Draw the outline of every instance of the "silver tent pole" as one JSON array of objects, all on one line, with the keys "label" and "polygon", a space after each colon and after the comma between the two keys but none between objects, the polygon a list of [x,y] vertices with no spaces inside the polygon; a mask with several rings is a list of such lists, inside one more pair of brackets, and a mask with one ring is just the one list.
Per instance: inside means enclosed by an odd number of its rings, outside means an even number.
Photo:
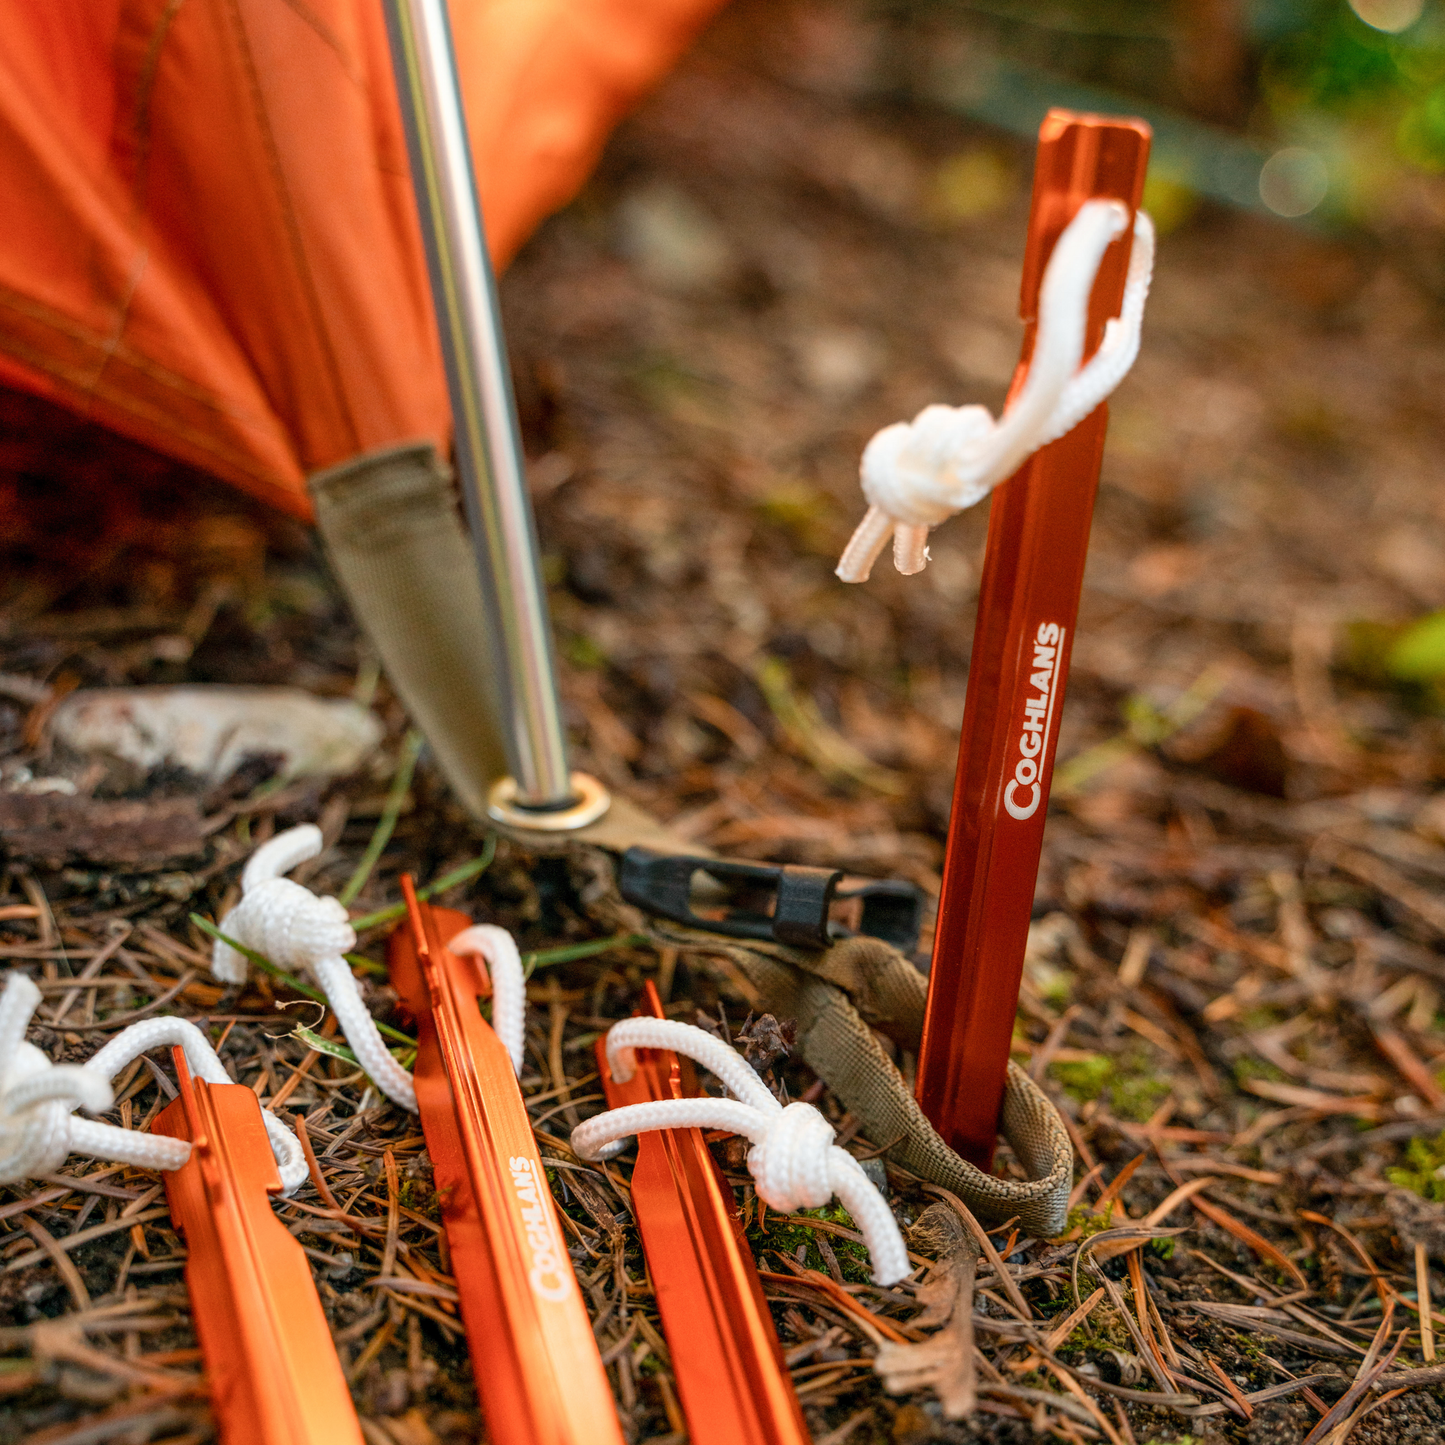
[{"label": "silver tent pole", "polygon": [[607,811],[609,795],[596,779],[570,771],[557,688],[552,637],[495,283],[486,245],[465,123],[446,0],[383,0],[454,420],[456,462],[481,577],[503,693],[503,730],[512,776],[496,781],[489,795],[489,813],[500,822],[551,831],[583,827]]}]

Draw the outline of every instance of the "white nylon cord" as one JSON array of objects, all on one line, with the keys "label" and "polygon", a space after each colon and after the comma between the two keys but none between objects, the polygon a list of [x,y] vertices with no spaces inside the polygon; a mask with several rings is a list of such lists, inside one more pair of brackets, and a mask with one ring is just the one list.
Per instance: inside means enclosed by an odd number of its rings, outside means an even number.
[{"label": "white nylon cord", "polygon": [[[383,1093],[409,1112],[418,1110],[412,1076],[392,1057],[361,997],[355,979],[343,955],[355,947],[356,937],[344,906],[334,897],[321,897],[280,874],[319,853],[324,845],[320,828],[305,823],[278,835],[257,849],[242,873],[242,901],[219,921],[220,931],[280,966],[296,971],[309,970],[331,1003],[339,1025],[361,1068]],[[212,973],[229,983],[242,984],[248,975],[247,958],[219,938],[213,942]]]},{"label": "white nylon cord", "polygon": [[819,1111],[804,1102],[781,1105],[736,1051],[704,1030],[677,1021],[638,1017],[613,1025],[606,1038],[608,1069],[619,1083],[633,1077],[636,1048],[666,1049],[688,1056],[720,1078],[734,1098],[696,1097],[645,1102],[607,1111],[578,1125],[571,1134],[572,1149],[584,1160],[608,1159],[620,1151],[628,1137],[647,1130],[696,1127],[725,1130],[748,1138],[752,1144],[747,1160],[760,1200],[783,1213],[824,1206],[836,1195],[859,1227],[871,1256],[874,1283],[887,1287],[911,1272],[906,1249],[892,1211],[854,1157],[832,1143],[835,1131]]},{"label": "white nylon cord", "polygon": [[[134,1059],[160,1045],[178,1045],[184,1049],[191,1074],[214,1084],[233,1083],[207,1038],[192,1022],[176,1018],[155,1018],[131,1024],[82,1065],[54,1065],[39,1048],[25,1041],[25,1030],[43,995],[24,973],[11,972],[0,997],[0,1182],[9,1183],[54,1172],[71,1152],[145,1168],[176,1170],[186,1163],[192,1148],[188,1141],[121,1128],[72,1116],[77,1107],[96,1114],[109,1109],[114,1101],[110,1080]],[[299,1141],[271,1112],[261,1111],[285,1194],[290,1195],[308,1177],[307,1163]]]},{"label": "white nylon cord", "polygon": [[928,529],[980,501],[1039,448],[1072,430],[1115,389],[1135,361],[1153,266],[1154,230],[1146,213],[1137,211],[1124,297],[1119,317],[1109,320],[1098,352],[1080,369],[1090,298],[1105,251],[1129,224],[1126,208],[1118,201],[1085,201],[1054,247],[1040,288],[1038,328],[1028,374],[1012,405],[997,422],[983,406],[926,406],[911,423],[897,423],[877,433],[864,450],[859,473],[868,508],[835,570],[844,582],[863,582],[891,536],[897,570],[909,576],[926,566]]},{"label": "white nylon cord", "polygon": [[[357,942],[344,906],[336,898],[318,896],[303,886],[280,875],[320,852],[324,842],[319,827],[306,823],[280,834],[258,849],[242,871],[243,900],[220,921],[220,930],[246,947],[291,970],[309,969],[331,1004],[341,1029],[365,1074],[394,1102],[411,1112],[418,1111],[412,1075],[395,1062],[361,997],[345,955]],[[487,962],[493,987],[493,1026],[520,1075],[525,1025],[525,988],[519,952],[509,932],[493,925],[477,925],[460,932],[447,946],[458,955],[481,955]],[[244,983],[248,967],[246,957],[218,938],[213,945],[212,972],[229,983]]]}]

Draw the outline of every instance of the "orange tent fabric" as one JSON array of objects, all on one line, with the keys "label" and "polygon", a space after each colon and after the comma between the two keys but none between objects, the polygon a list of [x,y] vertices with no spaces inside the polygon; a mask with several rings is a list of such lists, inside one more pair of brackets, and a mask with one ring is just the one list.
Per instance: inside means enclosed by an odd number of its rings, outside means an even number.
[{"label": "orange tent fabric", "polygon": [[[306,474],[395,442],[429,438],[444,448],[451,424],[380,0],[0,0],[0,197],[0,382],[44,395],[139,441],[217,474],[296,516],[310,518]],[[451,0],[451,15],[477,175],[494,260],[505,264],[535,225],[581,186],[613,124],[673,62],[720,0]]]}]

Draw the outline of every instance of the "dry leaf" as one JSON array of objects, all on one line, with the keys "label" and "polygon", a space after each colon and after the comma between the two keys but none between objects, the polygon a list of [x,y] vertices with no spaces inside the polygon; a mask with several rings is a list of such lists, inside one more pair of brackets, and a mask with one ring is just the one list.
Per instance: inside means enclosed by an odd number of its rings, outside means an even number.
[{"label": "dry leaf", "polygon": [[923,1342],[902,1344],[886,1342],[879,1346],[873,1365],[888,1392],[901,1395],[931,1387],[938,1396],[945,1419],[964,1419],[975,1409],[976,1393],[972,1315],[974,1282],[979,1254],[977,1243],[953,1210],[943,1205],[932,1205],[921,1215],[912,1232],[913,1242],[938,1249],[938,1258],[917,1294],[925,1310],[912,1323],[921,1326],[940,1324],[944,1327]]}]

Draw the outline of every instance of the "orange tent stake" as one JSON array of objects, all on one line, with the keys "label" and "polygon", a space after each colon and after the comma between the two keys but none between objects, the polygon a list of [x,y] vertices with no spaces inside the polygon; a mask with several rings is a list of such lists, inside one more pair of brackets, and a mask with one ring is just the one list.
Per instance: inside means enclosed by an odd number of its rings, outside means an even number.
[{"label": "orange tent stake", "polygon": [[[802,1445],[810,1438],[784,1362],[758,1274],[735,1213],[731,1193],[697,1128],[651,1131],[638,1136],[638,1160],[631,1179],[632,1201],[674,1366],[679,1395],[694,1445]],[[636,1072],[625,1084],[614,1081],[608,1068],[604,1038],[596,1043],[596,1055],[609,1108],[698,1094],[691,1064],[670,1051],[638,1049]],[[664,1017],[654,985],[646,984],[646,1013]]]},{"label": "orange tent stake", "polygon": [[[996,1141],[1057,743],[1061,697],[1068,673],[1108,414],[1104,403],[1068,433],[1041,449],[998,489],[992,500],[916,1085],[918,1103],[947,1143],[980,1168],[990,1168]],[[1120,200],[1134,217],[1142,191],[1151,137],[1143,121],[1089,116],[1054,110],[1041,126],[1021,301],[1027,331],[1012,395],[1021,388],[1032,352],[1041,279],[1055,242],[1084,202],[1094,198]],[[1084,359],[1093,354],[1123,297],[1132,231],[1128,229],[1106,252],[1091,298]]]},{"label": "orange tent stake", "polygon": [[181,1096],[154,1120],[153,1132],[192,1141],[191,1159],[180,1169],[163,1175],[170,1212],[189,1249],[186,1276],[221,1440],[227,1445],[363,1445],[363,1438],[304,1250],[273,1214],[268,1196],[282,1188],[256,1094],[248,1087],[192,1080],[181,1048],[173,1049]]},{"label": "orange tent stake", "polygon": [[490,993],[490,983],[475,959],[455,956],[442,943],[471,925],[468,916],[419,902],[409,876],[402,879],[409,920],[390,937],[390,975],[417,1022],[419,1041],[414,1078],[421,1121],[431,1159],[483,1410],[492,1445],[623,1445],[609,1384],[565,1245],[526,1109],[506,1048],[479,1012],[478,999]]}]

